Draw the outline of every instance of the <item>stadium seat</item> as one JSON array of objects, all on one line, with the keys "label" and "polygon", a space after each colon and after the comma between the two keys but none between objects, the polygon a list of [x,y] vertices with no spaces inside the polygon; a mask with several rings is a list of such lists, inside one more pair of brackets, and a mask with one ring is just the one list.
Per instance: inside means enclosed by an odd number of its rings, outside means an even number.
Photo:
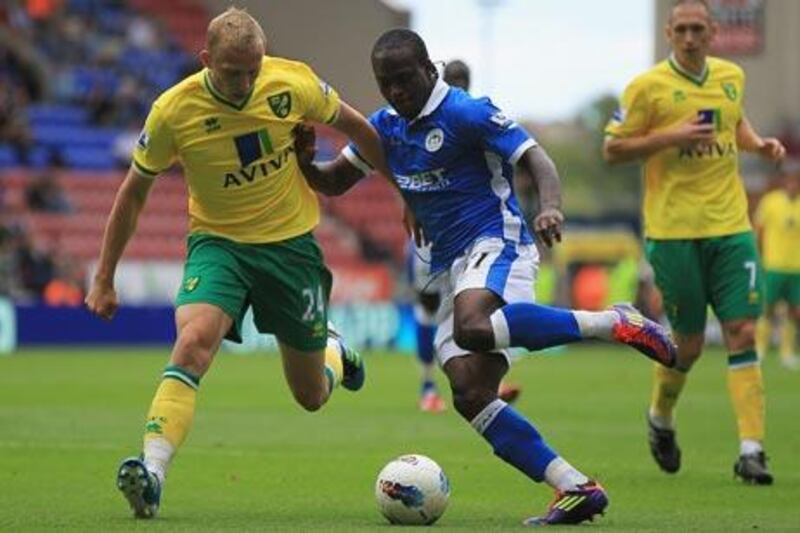
[{"label": "stadium seat", "polygon": [[11,146],[5,145],[0,145],[0,167],[11,167],[19,165],[19,163],[16,152]]},{"label": "stadium seat", "polygon": [[112,153],[106,148],[99,147],[65,146],[61,149],[61,155],[65,163],[70,166],[87,169],[108,170],[112,169],[116,167],[116,161]]},{"label": "stadium seat", "polygon": [[88,117],[88,113],[85,108],[78,106],[54,104],[40,104],[36,105],[30,105],[27,109],[28,118],[32,126],[81,126],[87,123]]}]

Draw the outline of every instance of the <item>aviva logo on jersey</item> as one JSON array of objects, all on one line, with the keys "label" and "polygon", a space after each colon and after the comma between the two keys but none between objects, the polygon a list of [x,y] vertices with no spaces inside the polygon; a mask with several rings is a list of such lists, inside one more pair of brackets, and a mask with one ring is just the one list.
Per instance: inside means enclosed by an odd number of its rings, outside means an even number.
[{"label": "aviva logo on jersey", "polygon": [[242,168],[245,167],[267,155],[273,153],[273,148],[271,139],[265,127],[257,131],[234,137],[234,141]]},{"label": "aviva logo on jersey", "polygon": [[266,160],[254,164],[250,164],[260,160],[266,155],[273,154],[273,148],[266,130],[264,129],[234,138],[241,165],[240,169],[236,172],[227,172],[223,178],[223,188],[238,187],[254,182],[258,177],[265,177],[271,173],[279,170],[289,162],[291,154],[294,153],[294,147],[290,146]]},{"label": "aviva logo on jersey", "polygon": [[706,144],[698,145],[691,147],[683,147],[679,148],[679,159],[718,158],[733,156],[737,157],[737,150],[735,144],[731,142],[723,143],[716,141]]}]

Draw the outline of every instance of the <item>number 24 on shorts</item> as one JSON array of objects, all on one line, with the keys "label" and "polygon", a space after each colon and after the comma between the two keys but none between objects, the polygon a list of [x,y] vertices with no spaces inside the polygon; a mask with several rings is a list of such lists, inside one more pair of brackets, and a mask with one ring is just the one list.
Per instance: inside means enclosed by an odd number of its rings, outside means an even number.
[{"label": "number 24 on shorts", "polygon": [[305,302],[305,311],[302,318],[304,322],[312,322],[316,319],[324,315],[325,309],[325,304],[322,287],[317,285],[316,289],[307,287],[302,290],[302,295]]}]

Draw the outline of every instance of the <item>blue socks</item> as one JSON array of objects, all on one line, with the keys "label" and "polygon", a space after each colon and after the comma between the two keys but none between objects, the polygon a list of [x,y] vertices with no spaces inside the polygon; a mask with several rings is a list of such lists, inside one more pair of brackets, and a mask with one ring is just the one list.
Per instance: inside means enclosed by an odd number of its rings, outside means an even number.
[{"label": "blue socks", "polygon": [[535,481],[540,482],[545,479],[545,471],[548,465],[558,456],[545,442],[534,426],[511,407],[501,400],[497,399],[488,405],[471,421],[471,425],[491,444],[496,455],[522,472]]},{"label": "blue socks", "polygon": [[416,325],[417,352],[418,359],[425,364],[431,364],[434,360],[434,339],[436,331],[436,326],[424,324],[418,322]]},{"label": "blue socks", "polygon": [[505,348],[511,346],[526,348],[530,350],[537,350],[583,340],[583,335],[574,314],[571,310],[545,306],[532,303],[513,303],[505,306],[494,312],[490,317],[495,339],[495,348]]}]

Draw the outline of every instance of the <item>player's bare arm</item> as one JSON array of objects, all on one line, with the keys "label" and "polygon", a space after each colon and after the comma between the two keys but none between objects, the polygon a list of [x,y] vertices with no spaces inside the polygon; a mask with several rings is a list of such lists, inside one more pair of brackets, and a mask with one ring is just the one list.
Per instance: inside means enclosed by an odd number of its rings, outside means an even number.
[{"label": "player's bare arm", "polygon": [[295,128],[295,149],[299,166],[310,186],[316,191],[327,196],[337,196],[343,194],[359,181],[365,174],[349,162],[341,153],[335,160],[327,162],[314,162],[316,151],[316,139],[314,127],[303,123]]},{"label": "player's bare arm", "polygon": [[364,116],[343,101],[337,118],[331,125],[352,140],[361,155],[372,167],[385,176],[390,177],[392,174],[386,163],[378,134]]},{"label": "player's bare arm", "polygon": [[552,247],[554,243],[561,241],[561,230],[564,219],[561,209],[561,183],[555,164],[543,148],[539,146],[534,146],[525,151],[517,163],[526,171],[526,175],[531,176],[533,183],[539,199],[539,213],[535,218],[533,224],[535,232],[548,247]]},{"label": "player's bare arm", "polygon": [[786,154],[786,150],[780,140],[771,137],[763,138],[756,132],[746,117],[743,117],[737,126],[736,137],[738,147],[742,150],[755,153],[766,159],[777,162],[783,159]]},{"label": "player's bare arm", "polygon": [[610,136],[606,137],[603,147],[603,157],[608,164],[619,164],[644,159],[657,152],[667,148],[676,147],[685,147],[689,148],[713,142],[714,138],[714,129],[713,125],[702,123],[697,118],[693,119],[672,129],[635,136],[621,138]]},{"label": "player's bare arm", "polygon": [[117,265],[129,240],[135,231],[139,215],[144,207],[150,190],[154,182],[154,178],[141,176],[131,167],[116,196],[105,230],[97,270],[90,289],[85,299],[85,303],[91,312],[107,320],[112,319],[119,305],[114,287],[114,277]]}]

